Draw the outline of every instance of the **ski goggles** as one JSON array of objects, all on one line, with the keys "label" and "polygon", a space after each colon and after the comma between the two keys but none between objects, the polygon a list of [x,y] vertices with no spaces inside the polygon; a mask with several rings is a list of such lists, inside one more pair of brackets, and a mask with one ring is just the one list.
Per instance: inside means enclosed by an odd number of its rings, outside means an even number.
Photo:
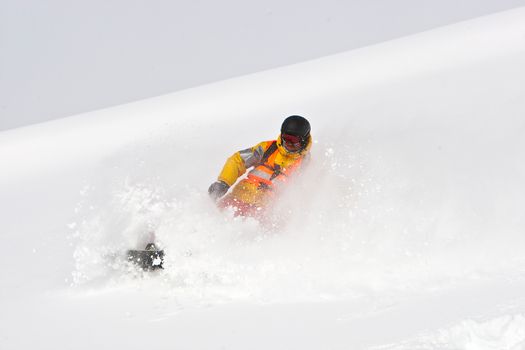
[{"label": "ski goggles", "polygon": [[282,134],[281,137],[282,143],[286,150],[290,152],[296,152],[302,149],[303,147],[303,140],[301,137],[293,135],[286,134]]}]

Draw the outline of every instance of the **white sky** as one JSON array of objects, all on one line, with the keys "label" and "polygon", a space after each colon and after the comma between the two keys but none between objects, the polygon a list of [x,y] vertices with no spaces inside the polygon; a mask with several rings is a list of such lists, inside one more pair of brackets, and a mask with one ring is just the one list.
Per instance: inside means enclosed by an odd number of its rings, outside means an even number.
[{"label": "white sky", "polygon": [[226,0],[161,1],[113,0],[74,1],[68,0],[0,0],[0,130],[67,116],[158,95],[223,79],[345,51],[486,14],[525,5],[525,0],[269,0],[264,1]]}]

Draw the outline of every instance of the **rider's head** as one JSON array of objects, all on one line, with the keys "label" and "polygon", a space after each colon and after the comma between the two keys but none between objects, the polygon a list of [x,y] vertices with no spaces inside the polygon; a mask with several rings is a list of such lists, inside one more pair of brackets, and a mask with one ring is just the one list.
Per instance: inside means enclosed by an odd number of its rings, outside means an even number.
[{"label": "rider's head", "polygon": [[281,142],[286,151],[292,153],[296,153],[301,151],[306,148],[308,144],[310,135],[310,123],[303,117],[297,115],[293,115],[286,118],[283,123],[281,129]]}]

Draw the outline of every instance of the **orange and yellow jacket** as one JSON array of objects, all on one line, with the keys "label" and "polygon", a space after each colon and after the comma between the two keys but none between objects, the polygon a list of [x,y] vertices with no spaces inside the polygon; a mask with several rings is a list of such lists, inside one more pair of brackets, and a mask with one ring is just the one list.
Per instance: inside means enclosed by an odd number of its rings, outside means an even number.
[{"label": "orange and yellow jacket", "polygon": [[309,156],[312,140],[310,135],[308,140],[307,145],[302,151],[295,153],[291,153],[286,150],[281,143],[280,134],[277,140],[261,142],[255,146],[235,153],[227,160],[218,178],[230,186],[234,185],[239,178],[245,174],[248,169],[252,168],[248,173],[232,190],[231,194],[228,195],[241,202],[255,205],[263,205],[269,194],[280,186],[288,181],[290,175],[294,173],[301,165],[306,157]]}]

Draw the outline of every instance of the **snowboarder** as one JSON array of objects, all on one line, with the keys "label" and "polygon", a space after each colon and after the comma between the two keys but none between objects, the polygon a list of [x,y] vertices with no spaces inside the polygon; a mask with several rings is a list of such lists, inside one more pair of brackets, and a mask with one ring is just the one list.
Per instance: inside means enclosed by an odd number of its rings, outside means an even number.
[{"label": "snowboarder", "polygon": [[[294,115],[286,118],[282,125],[280,134],[276,140],[262,142],[253,147],[237,152],[227,160],[217,180],[208,189],[209,194],[221,208],[232,207],[237,215],[261,218],[268,204],[278,191],[301,166],[309,156],[312,140],[310,133],[310,123],[302,116]],[[248,171],[247,176],[235,184],[240,177]],[[230,193],[226,194],[232,186]]]},{"label": "snowboarder", "polygon": [[[235,215],[256,217],[263,224],[270,224],[274,229],[277,225],[266,218],[266,209],[269,202],[274,198],[276,193],[305,162],[309,158],[312,141],[309,122],[301,116],[294,115],[285,119],[281,128],[281,133],[276,140],[262,142],[253,147],[237,152],[227,160],[217,180],[209,188],[208,192],[221,208],[232,207],[235,211]],[[150,271],[164,268],[164,250],[160,249],[153,243],[148,243],[145,249],[127,251],[127,260],[146,271]],[[247,176],[237,181],[247,172]],[[232,186],[231,192],[226,194]]]}]

